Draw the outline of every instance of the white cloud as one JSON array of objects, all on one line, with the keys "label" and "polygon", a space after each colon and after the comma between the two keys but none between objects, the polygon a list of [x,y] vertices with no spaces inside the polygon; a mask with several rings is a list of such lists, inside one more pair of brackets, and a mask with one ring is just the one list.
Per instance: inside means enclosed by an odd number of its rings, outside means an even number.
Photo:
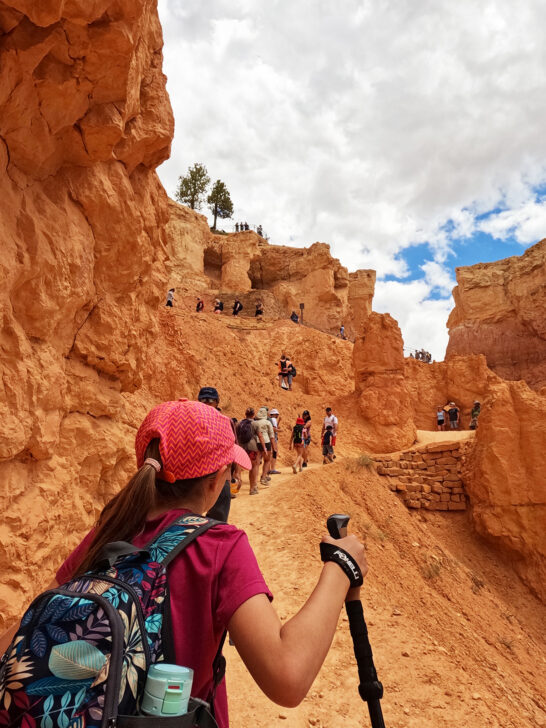
[{"label": "white cloud", "polygon": [[546,236],[546,202],[532,202],[524,203],[519,209],[511,209],[492,215],[479,223],[479,229],[498,239],[502,239],[512,235],[519,242],[523,244],[531,243]]},{"label": "white cloud", "polygon": [[[333,252],[348,268],[374,267],[380,280],[388,275],[407,276],[410,271],[398,255],[410,244],[429,242],[435,263],[444,265],[458,238],[469,236],[477,227],[476,217],[495,208],[513,210],[480,222],[478,228],[501,237],[512,231],[523,244],[545,236],[546,226],[542,212],[534,207],[535,187],[546,182],[546,135],[543,128],[546,105],[544,89],[546,3],[536,0],[517,5],[511,0],[475,0],[378,3],[367,0],[347,0],[341,5],[325,0],[275,0],[267,4],[247,0],[159,0],[165,38],[165,70],[177,124],[171,157],[158,171],[169,193],[173,195],[177,178],[195,161],[205,162],[212,178],[226,181],[235,205],[234,219],[263,225],[274,243],[307,245],[317,240],[331,242]],[[444,315],[437,301],[416,304],[412,288],[395,316],[402,322],[409,305],[416,305],[412,317]],[[424,324],[422,335],[428,340],[431,324]]]},{"label": "white cloud", "polygon": [[452,270],[441,264],[435,261],[426,261],[421,267],[425,275],[425,282],[429,287],[431,292],[435,291],[444,296],[450,296],[452,290],[456,283]]},{"label": "white cloud", "polygon": [[378,281],[376,285],[376,291],[374,299],[374,309],[380,313],[390,313],[398,322],[403,334],[405,353],[406,357],[416,349],[423,348],[431,353],[435,361],[440,361],[444,358],[448,340],[446,325],[447,318],[452,308],[452,298],[430,299],[431,287],[423,280],[416,280],[405,283],[394,281]]}]

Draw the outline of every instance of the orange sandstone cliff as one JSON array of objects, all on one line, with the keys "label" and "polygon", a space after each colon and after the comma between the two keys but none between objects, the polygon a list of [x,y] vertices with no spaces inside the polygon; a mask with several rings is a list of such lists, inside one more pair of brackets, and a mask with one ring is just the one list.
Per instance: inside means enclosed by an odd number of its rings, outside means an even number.
[{"label": "orange sandstone cliff", "polygon": [[374,312],[368,318],[362,335],[355,341],[353,357],[356,397],[365,425],[363,433],[368,447],[376,451],[388,452],[408,447],[414,443],[416,434],[410,397],[404,371],[403,342],[401,332],[395,320],[388,314],[379,314]]},{"label": "orange sandstone cliff", "polygon": [[[299,366],[293,392],[283,394],[287,420],[311,405],[320,432],[320,410],[332,404],[341,418],[339,453],[399,449],[413,444],[416,424],[430,427],[431,410],[445,399],[455,399],[466,411],[475,397],[485,400],[476,449],[469,459],[466,479],[478,529],[512,554],[520,573],[540,594],[543,498],[544,444],[540,438],[542,400],[521,385],[502,384],[486,370],[483,357],[454,357],[436,366],[404,361],[400,331],[393,318],[370,313],[375,277],[374,271],[348,272],[321,242],[304,249],[272,246],[252,232],[213,236],[203,216],[168,201],[154,170],[169,152],[173,121],[161,69],[162,38],[154,0],[91,0],[85,6],[74,0],[0,1],[0,152],[2,204],[0,211],[1,257],[0,410],[0,503],[4,516],[0,529],[0,623],[20,612],[19,605],[40,587],[36,574],[49,581],[52,566],[78,539],[74,524],[89,524],[135,466],[132,447],[136,425],[148,407],[159,399],[194,396],[200,384],[215,384],[222,391],[224,412],[238,416],[246,403],[279,403],[274,363],[284,348]],[[457,306],[450,320],[453,342],[459,341],[491,341],[488,363],[502,373],[508,350],[513,371],[539,385],[542,374],[530,341],[544,341],[543,243],[512,263],[500,261],[496,299],[490,302],[491,288],[460,272]],[[168,283],[189,297],[192,292],[245,296],[245,315],[257,297],[264,297],[267,312],[263,325],[240,318],[237,323],[175,310],[158,312]],[[333,334],[342,322],[356,338],[355,346],[317,331],[267,319],[286,316],[304,302],[304,321]],[[507,332],[518,332],[521,348],[497,343],[505,323]]]},{"label": "orange sandstone cliff", "polygon": [[316,243],[307,248],[300,248],[272,245],[252,231],[223,235],[210,233],[205,216],[169,200],[170,218],[166,228],[171,285],[188,291],[192,289],[201,294],[208,291],[214,296],[219,295],[230,303],[237,294],[245,306],[243,315],[253,315],[253,305],[259,298],[265,303],[265,316],[289,316],[294,309],[300,315],[300,303],[304,304],[304,322],[329,333],[338,333],[342,323],[351,338],[360,333],[371,311],[376,275],[374,270],[359,270],[351,273],[330,254],[330,246],[324,243]]},{"label": "orange sandstone cliff", "polygon": [[494,262],[456,269],[457,285],[453,292],[456,305],[448,320],[449,342],[447,349],[447,359],[456,354],[485,354],[489,367],[504,379],[515,380],[523,379],[532,387],[538,389],[546,384],[546,240],[542,240],[519,256],[515,256]]},{"label": "orange sandstone cliff", "polygon": [[534,392],[523,382],[505,382],[490,373],[475,443],[466,465],[465,483],[470,499],[474,524],[479,532],[490,540],[509,557],[520,575],[542,600],[546,602],[546,429],[544,425],[544,412],[546,405],[546,396]]},{"label": "orange sandstone cliff", "polygon": [[129,396],[141,386],[146,351],[157,339],[158,324],[153,313],[166,278],[160,262],[165,255],[160,234],[168,217],[167,198],[154,170],[169,154],[173,120],[162,71],[162,36],[155,0],[40,1],[11,0],[0,3],[0,146],[1,188],[0,227],[2,254],[0,261],[1,368],[0,501],[4,516],[0,534],[0,561],[6,570],[0,613],[6,617],[5,603],[21,604],[21,596],[37,588],[35,567],[58,562],[59,542],[71,534],[71,524],[93,522],[98,504],[133,466],[126,444],[132,440],[135,416]]}]

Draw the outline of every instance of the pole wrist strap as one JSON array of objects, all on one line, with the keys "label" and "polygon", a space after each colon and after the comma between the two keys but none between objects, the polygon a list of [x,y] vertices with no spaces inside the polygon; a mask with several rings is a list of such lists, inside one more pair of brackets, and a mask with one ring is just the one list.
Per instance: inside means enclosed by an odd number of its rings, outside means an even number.
[{"label": "pole wrist strap", "polygon": [[324,563],[330,561],[336,563],[344,572],[349,579],[351,588],[363,586],[363,576],[358,566],[351,555],[347,551],[329,543],[323,542],[320,545],[320,551],[321,559]]}]

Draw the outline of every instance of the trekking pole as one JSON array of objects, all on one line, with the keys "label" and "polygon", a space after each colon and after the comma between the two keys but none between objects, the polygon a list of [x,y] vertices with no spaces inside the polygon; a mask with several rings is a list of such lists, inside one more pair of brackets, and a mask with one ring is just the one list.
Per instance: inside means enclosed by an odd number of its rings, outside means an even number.
[{"label": "trekking pole", "polygon": [[[369,639],[361,601],[358,599],[345,602],[346,612],[349,620],[349,624],[359,676],[359,693],[362,700],[367,702],[372,728],[385,728],[380,701],[383,695],[383,684],[379,682],[373,659],[373,655]],[[334,514],[327,519],[327,528],[331,537],[335,539],[344,538],[347,534],[347,527],[350,517],[346,515]]]}]

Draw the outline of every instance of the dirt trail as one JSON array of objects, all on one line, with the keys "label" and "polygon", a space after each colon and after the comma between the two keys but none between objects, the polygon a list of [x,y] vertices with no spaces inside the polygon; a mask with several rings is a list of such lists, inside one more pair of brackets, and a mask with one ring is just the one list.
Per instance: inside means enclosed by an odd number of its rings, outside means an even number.
[{"label": "dirt trail", "polygon": [[[473,534],[467,514],[410,513],[372,470],[360,468],[354,459],[348,458],[327,466],[315,465],[295,476],[286,466],[258,496],[249,497],[246,481],[238,498],[233,501],[231,521],[247,531],[266,579],[276,598],[274,603],[283,622],[302,606],[321,570],[317,547],[327,516],[334,511],[351,513],[353,529],[366,538],[370,571],[364,588],[364,605],[378,673],[385,687],[384,712],[387,728],[437,728],[463,726],[470,728],[514,728],[546,726],[546,665],[543,627],[546,622],[546,611],[491,549]],[[290,710],[272,704],[254,684],[233,647],[226,647],[231,723],[235,728],[268,726],[350,728],[370,725],[366,707],[358,698],[356,670],[346,618],[343,613],[327,660],[307,698],[298,708]]]}]

